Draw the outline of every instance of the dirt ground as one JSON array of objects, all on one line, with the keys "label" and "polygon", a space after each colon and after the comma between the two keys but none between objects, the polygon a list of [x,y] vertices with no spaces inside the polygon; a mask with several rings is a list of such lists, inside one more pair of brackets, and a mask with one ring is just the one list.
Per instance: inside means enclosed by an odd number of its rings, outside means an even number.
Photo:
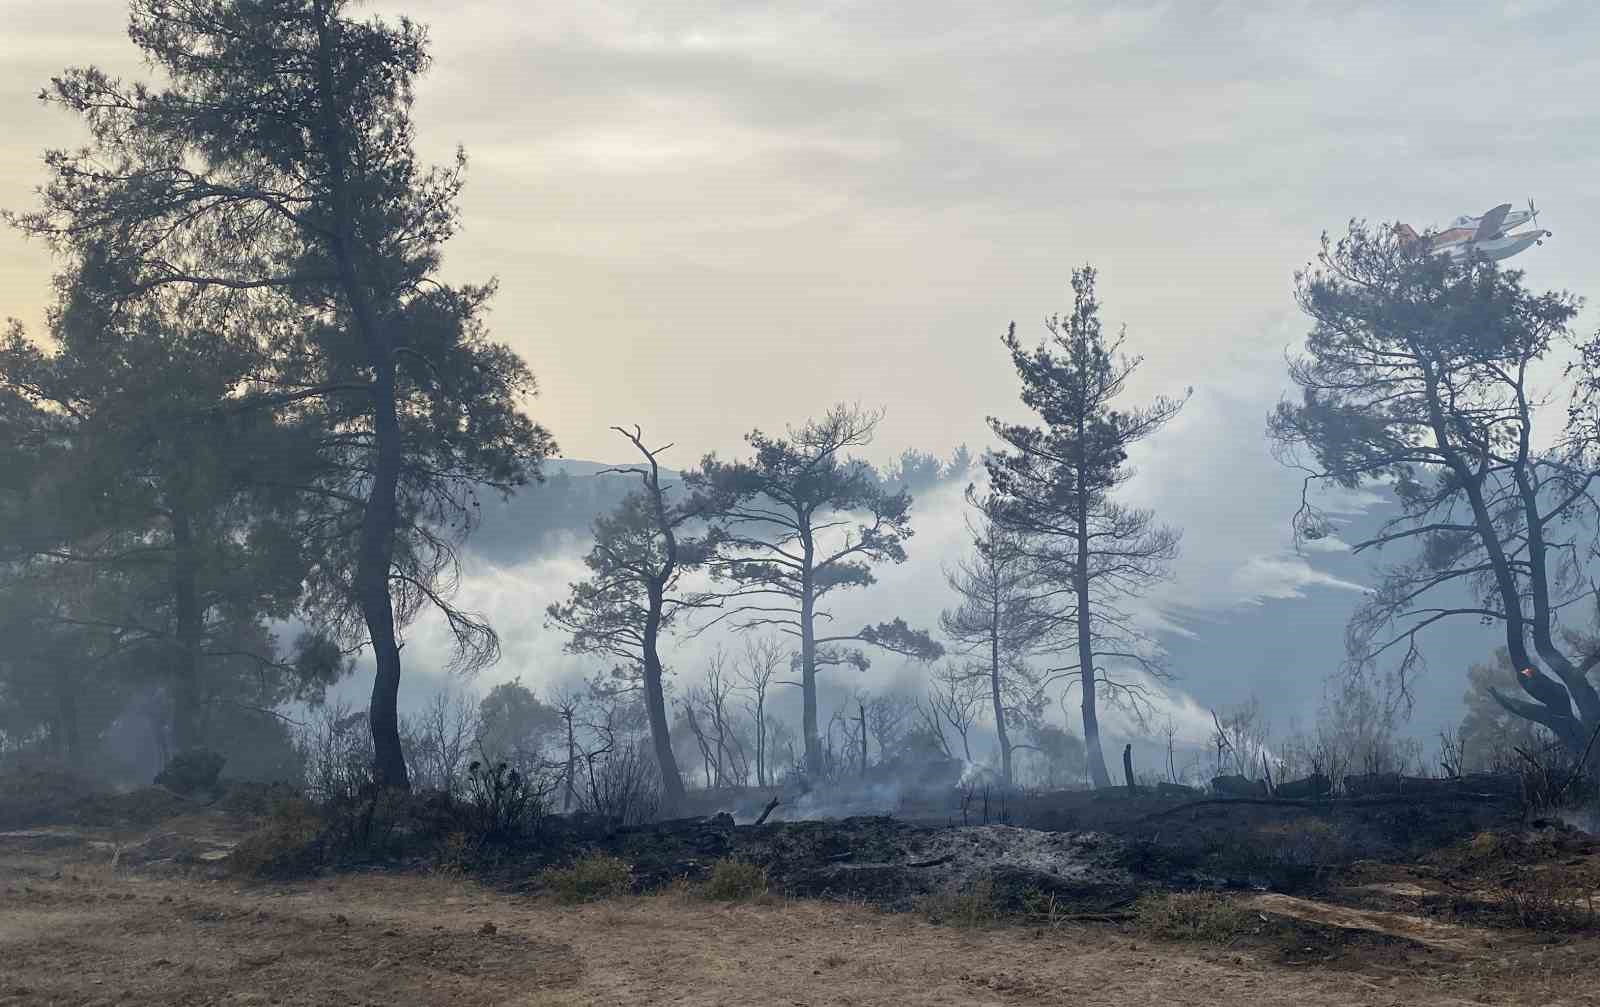
[{"label": "dirt ground", "polygon": [[1318,944],[1320,930],[1284,937],[1219,945],[1155,942],[1108,924],[964,929],[862,906],[809,901],[721,906],[681,892],[569,907],[441,875],[351,873],[281,886],[202,877],[204,870],[163,877],[110,862],[103,850],[35,843],[0,850],[0,1004],[313,1004],[317,1005],[542,1004],[898,1005],[903,1004],[1169,1004],[1419,1005],[1485,1003],[1600,1003],[1600,947],[1592,942],[1461,939],[1434,932],[1444,947],[1383,937],[1379,948]]}]

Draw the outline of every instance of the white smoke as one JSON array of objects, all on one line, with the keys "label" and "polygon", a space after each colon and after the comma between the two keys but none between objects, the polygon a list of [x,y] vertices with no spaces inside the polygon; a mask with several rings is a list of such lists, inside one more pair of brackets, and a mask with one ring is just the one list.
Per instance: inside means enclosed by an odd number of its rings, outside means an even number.
[{"label": "white smoke", "polygon": [[[1151,476],[1130,483],[1130,500],[1205,533],[1188,536],[1173,579],[1130,607],[1141,625],[1155,635],[1196,633],[1197,616],[1216,616],[1266,598],[1298,597],[1311,585],[1358,592],[1362,587],[1327,575],[1288,549],[1286,521],[1266,528],[1259,519],[1232,514],[1228,497],[1186,493],[1180,484]],[[545,608],[567,597],[569,584],[587,575],[582,559],[591,543],[586,536],[568,535],[549,538],[539,553],[521,561],[482,562],[467,553],[456,605],[485,617],[500,634],[503,659],[472,683],[481,692],[515,678],[539,692],[605,668],[605,661],[564,653],[565,635],[544,625]],[[908,562],[875,567],[876,585],[842,592],[831,599],[829,629],[845,632],[901,616],[915,627],[935,630],[940,611],[956,603],[944,573],[970,547],[965,479],[946,481],[916,498]],[[1182,680],[1160,684],[1124,667],[1118,674],[1145,684],[1152,706],[1143,720],[1110,704],[1102,710],[1102,724],[1108,738],[1147,738],[1171,721],[1179,743],[1204,744],[1212,729],[1209,707],[1184,690]],[[844,703],[856,692],[919,691],[927,670],[914,661],[869,649],[869,670],[833,669],[824,674],[819,690],[825,723],[831,703]],[[407,630],[402,710],[413,710],[439,689],[452,641],[441,619],[430,612]],[[742,644],[725,624],[698,634],[680,631],[668,640],[662,652],[676,690],[695,684],[713,650],[720,645],[736,655]],[[774,697],[777,715],[798,726],[798,689],[779,688]],[[370,671],[339,690],[360,704],[370,685]],[[1068,698],[1052,717],[1076,730],[1076,698]],[[1158,471],[1171,452],[1164,450],[1140,458],[1147,470]],[[1351,499],[1342,509],[1358,512],[1368,501]],[[1292,500],[1273,501],[1285,514],[1292,513]],[[982,481],[981,467],[971,475]]]}]

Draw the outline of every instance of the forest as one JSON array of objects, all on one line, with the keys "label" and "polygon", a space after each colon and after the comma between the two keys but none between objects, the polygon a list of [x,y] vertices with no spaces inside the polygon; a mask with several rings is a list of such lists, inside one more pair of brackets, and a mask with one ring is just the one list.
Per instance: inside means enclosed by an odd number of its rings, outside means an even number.
[{"label": "forest", "polygon": [[[1589,206],[1596,14],[1581,5],[1041,4],[417,3],[429,26],[377,0],[80,0],[5,6],[9,82],[32,76],[0,134],[0,577],[0,1004],[353,1004],[1479,1004],[1600,1002],[1600,334],[1579,293],[1588,249],[1507,203],[1439,230],[1405,218],[1528,174],[1569,222]],[[1418,37],[1465,67],[1499,61],[1537,73],[1439,73]]]},{"label": "forest", "polygon": [[[952,457],[912,450],[885,467],[869,460],[881,409],[848,401],[747,433],[738,457],[677,445],[664,465],[672,418],[617,418],[617,464],[557,462],[559,427],[541,418],[535,372],[487,323],[499,281],[442,282],[443,252],[460,227],[467,154],[441,166],[417,160],[411,93],[432,58],[422,26],[361,17],[336,0],[135,1],[128,34],[158,77],[131,83],[90,67],[64,70],[39,97],[81,126],[85,147],[45,150],[38,205],[7,211],[6,224],[49,249],[57,265],[46,332],[10,323],[0,362],[0,760],[47,761],[127,786],[189,773],[285,783],[329,801],[381,790],[462,791],[501,765],[553,804],[638,819],[677,814],[695,790],[802,787],[941,764],[1009,790],[1208,783],[1214,776],[1291,779],[1391,772],[1444,776],[1514,767],[1529,750],[1591,758],[1600,724],[1593,480],[1600,469],[1600,341],[1572,329],[1581,301],[1485,259],[1444,260],[1363,219],[1323,242],[1292,288],[1306,331],[1286,370],[1298,392],[1266,418],[1264,444],[1306,488],[1298,512],[1281,516],[1301,544],[1381,557],[1349,623],[1347,653],[1326,659],[1327,693],[1319,722],[1276,732],[1254,702],[1210,711],[1211,739],[1183,750],[1169,715],[1175,668],[1142,601],[1181,555],[1183,518],[1126,503],[1132,456],[1182,412],[1191,390],[1135,399],[1139,338],[1107,322],[1092,264],[1069,270],[1068,303],[1035,334],[1010,326],[993,348],[1015,369],[1016,390]],[[560,533],[582,537],[584,573],[541,622],[590,672],[558,683],[522,667],[482,692],[475,680],[501,657],[497,628],[454,600],[464,567]],[[947,605],[852,623],[849,606],[917,548],[918,499],[942,486],[965,492],[965,550],[942,557]],[[1424,742],[1406,724],[1429,637],[1464,621],[1497,626],[1505,645],[1459,676],[1469,712],[1458,729]],[[1392,507],[1376,532],[1345,542],[1321,490],[1379,489]],[[1120,780],[1101,736],[1107,710],[1143,735],[1138,777]],[[424,618],[446,626],[454,651],[447,667],[412,667],[405,632]],[[400,690],[421,671],[453,683],[403,715]],[[851,685],[875,661],[901,667],[892,688]],[[356,674],[372,678],[365,706],[327,696]],[[705,659],[675,668],[672,644],[699,640]]]}]

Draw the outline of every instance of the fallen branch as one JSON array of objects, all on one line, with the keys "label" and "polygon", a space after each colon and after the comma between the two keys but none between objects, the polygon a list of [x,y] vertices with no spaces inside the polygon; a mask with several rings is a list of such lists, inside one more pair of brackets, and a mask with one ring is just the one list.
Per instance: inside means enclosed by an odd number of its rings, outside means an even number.
[{"label": "fallen branch", "polygon": [[921,868],[939,866],[952,861],[955,859],[955,854],[948,854],[929,860],[924,861],[908,862],[905,866],[909,868]]},{"label": "fallen branch", "polygon": [[1132,912],[1084,912],[1086,913],[1060,914],[1052,916],[1039,915],[1032,918],[1040,922],[1054,923],[1061,922],[1119,922],[1134,919],[1137,914]]},{"label": "fallen branch", "polygon": [[753,826],[760,826],[764,824],[769,816],[775,808],[779,806],[780,801],[778,796],[774,795],[771,799],[755,822]]},{"label": "fallen branch", "polygon": [[1418,800],[1463,800],[1475,802],[1502,802],[1513,800],[1505,795],[1473,792],[1419,791],[1366,797],[1311,800],[1272,798],[1212,798],[1190,802],[1146,815],[1136,821],[1140,822],[1158,819],[1186,811],[1208,806],[1247,805],[1304,809],[1328,809],[1344,807],[1365,807],[1414,802]]}]

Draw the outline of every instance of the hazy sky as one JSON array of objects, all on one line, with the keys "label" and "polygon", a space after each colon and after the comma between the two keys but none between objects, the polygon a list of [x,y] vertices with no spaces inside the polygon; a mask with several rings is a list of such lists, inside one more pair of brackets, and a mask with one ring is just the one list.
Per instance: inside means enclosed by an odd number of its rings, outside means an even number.
[{"label": "hazy sky", "polygon": [[[1011,319],[1032,339],[1044,314],[1066,308],[1069,269],[1088,260],[1099,267],[1105,316],[1147,360],[1132,395],[1197,389],[1185,414],[1141,456],[1132,495],[1188,529],[1181,600],[1219,608],[1293,593],[1332,579],[1284,552],[1296,481],[1267,457],[1262,420],[1283,389],[1283,351],[1304,333],[1290,297],[1293,271],[1314,254],[1319,233],[1358,215],[1427,225],[1534,196],[1555,238],[1518,259],[1536,285],[1584,290],[1600,265],[1600,245],[1581,228],[1600,219],[1600,7],[1581,0],[1500,3],[989,3],[514,2],[419,2],[370,8],[411,14],[431,27],[435,62],[415,106],[424,151],[441,160],[460,142],[471,159],[462,233],[449,248],[452,278],[501,277],[493,332],[525,355],[545,388],[536,411],[572,458],[618,457],[610,423],[631,422],[678,444],[677,465],[710,448],[733,452],[749,427],[778,428],[845,398],[885,407],[879,458],[911,445],[938,450],[986,442],[985,415],[1021,416],[998,337]],[[31,97],[63,65],[88,61],[138,74],[117,0],[0,1],[0,207],[28,208],[43,146],[78,143],[76,124]],[[0,234],[0,310],[38,325],[50,264],[43,250]]]}]

